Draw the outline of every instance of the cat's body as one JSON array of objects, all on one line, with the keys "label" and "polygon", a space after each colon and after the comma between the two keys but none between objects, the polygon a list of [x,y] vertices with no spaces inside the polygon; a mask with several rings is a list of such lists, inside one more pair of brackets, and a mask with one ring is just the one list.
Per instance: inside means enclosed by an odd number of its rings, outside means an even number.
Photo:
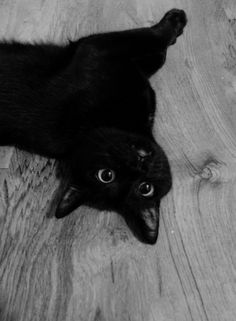
[{"label": "cat's body", "polygon": [[186,17],[183,11],[174,9],[166,14],[159,24],[149,28],[95,35],[83,38],[66,46],[8,43],[0,43],[0,145],[12,145],[38,154],[64,160],[70,170],[70,184],[58,208],[56,216],[63,217],[82,203],[102,209],[115,210],[122,214],[141,240],[152,244],[156,241],[158,230],[158,212],[160,200],[171,188],[171,176],[168,161],[160,146],[156,143],[152,135],[153,118],[155,111],[155,94],[147,79],[162,66],[165,60],[167,47],[175,42],[177,37],[181,34],[186,23]]}]

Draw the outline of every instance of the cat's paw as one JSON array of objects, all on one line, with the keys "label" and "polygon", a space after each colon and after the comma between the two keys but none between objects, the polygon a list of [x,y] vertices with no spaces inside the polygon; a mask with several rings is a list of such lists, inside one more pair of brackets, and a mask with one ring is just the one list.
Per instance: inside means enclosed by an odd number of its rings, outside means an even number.
[{"label": "cat's paw", "polygon": [[172,9],[166,13],[162,20],[163,23],[166,23],[171,26],[174,30],[176,37],[180,36],[183,32],[185,25],[186,27],[187,22],[187,18],[186,14],[183,10],[177,9]]}]

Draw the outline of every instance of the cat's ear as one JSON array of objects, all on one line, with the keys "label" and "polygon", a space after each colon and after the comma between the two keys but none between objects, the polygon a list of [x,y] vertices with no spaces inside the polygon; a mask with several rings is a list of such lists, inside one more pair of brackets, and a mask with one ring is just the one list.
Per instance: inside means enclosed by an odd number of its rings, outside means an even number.
[{"label": "cat's ear", "polygon": [[153,206],[153,207],[145,209],[140,210],[136,209],[135,211],[128,211],[128,215],[124,216],[128,225],[131,229],[138,239],[144,243],[151,244],[155,244],[157,240],[158,236],[159,228],[159,202]]},{"label": "cat's ear", "polygon": [[77,208],[83,203],[83,199],[84,193],[79,189],[73,186],[67,186],[69,187],[65,190],[63,195],[56,210],[55,216],[56,218],[60,218],[64,217],[68,215]]},{"label": "cat's ear", "polygon": [[150,244],[155,244],[157,240],[158,236],[159,228],[159,206],[155,206],[155,207],[147,209],[141,211],[140,215],[141,221],[139,225],[140,235],[143,241],[144,242]]}]

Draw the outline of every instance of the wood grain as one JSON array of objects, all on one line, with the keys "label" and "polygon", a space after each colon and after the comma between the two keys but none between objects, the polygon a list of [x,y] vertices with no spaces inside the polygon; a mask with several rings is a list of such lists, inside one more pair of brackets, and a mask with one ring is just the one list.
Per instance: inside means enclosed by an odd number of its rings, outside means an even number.
[{"label": "wood grain", "polygon": [[47,215],[59,184],[55,174],[56,162],[13,149],[1,148],[0,181],[0,321],[190,321],[234,321],[236,317],[236,217],[236,108],[236,5],[235,0],[178,1],[166,0],[102,0],[98,1],[26,0],[0,0],[0,36],[7,39],[64,41],[95,32],[147,26],[159,20],[166,11],[173,7],[184,8],[188,15],[189,23],[185,33],[169,51],[166,66],[151,80],[158,97],[158,111],[155,129],[157,139],[164,148],[170,160],[173,176],[173,189],[162,202],[159,240],[155,246],[143,245],[134,238],[121,217],[114,213],[99,212],[83,207],[65,219],[59,220]]}]

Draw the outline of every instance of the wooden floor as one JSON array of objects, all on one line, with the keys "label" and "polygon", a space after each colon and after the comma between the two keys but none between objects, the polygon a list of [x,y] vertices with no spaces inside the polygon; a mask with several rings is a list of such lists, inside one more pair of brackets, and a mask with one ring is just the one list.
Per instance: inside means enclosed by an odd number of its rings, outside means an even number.
[{"label": "wooden floor", "polygon": [[169,51],[166,66],[151,80],[158,97],[158,111],[156,123],[156,138],[166,151],[171,163],[174,184],[172,190],[161,204],[160,236],[155,246],[143,245],[135,239],[121,218],[114,213],[99,213],[84,207],[61,221],[45,217],[58,184],[55,178],[55,165],[53,161],[8,148],[1,148],[0,197],[0,321],[212,321],[236,321],[236,0],[207,0],[203,1],[185,0],[102,0],[98,1],[58,0],[0,0],[0,37],[7,39],[64,41],[94,32],[146,26],[158,21],[166,11],[173,7],[184,8],[189,16],[189,23],[184,35]]}]

